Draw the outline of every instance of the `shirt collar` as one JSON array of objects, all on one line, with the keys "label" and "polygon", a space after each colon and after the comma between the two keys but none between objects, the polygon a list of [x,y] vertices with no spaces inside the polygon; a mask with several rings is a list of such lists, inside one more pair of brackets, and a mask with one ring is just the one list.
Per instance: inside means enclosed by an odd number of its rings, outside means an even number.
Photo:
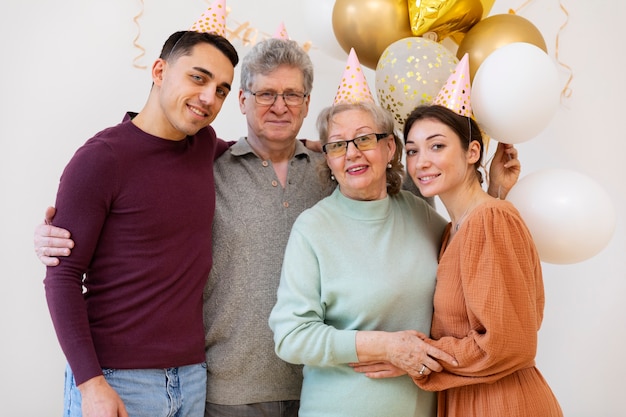
[{"label": "shirt collar", "polygon": [[[241,137],[229,150],[233,156],[243,156],[249,154],[254,154],[253,150],[247,141],[245,137]],[[315,152],[310,150],[302,143],[302,141],[297,139],[296,143],[296,147],[294,155],[295,158],[307,158],[310,162],[311,158],[311,154]]]}]

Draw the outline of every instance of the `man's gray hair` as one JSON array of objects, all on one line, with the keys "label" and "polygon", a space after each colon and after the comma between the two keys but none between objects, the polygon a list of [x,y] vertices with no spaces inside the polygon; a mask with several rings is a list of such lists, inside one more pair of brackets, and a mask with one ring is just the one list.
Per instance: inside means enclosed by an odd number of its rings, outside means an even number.
[{"label": "man's gray hair", "polygon": [[257,43],[243,59],[241,69],[240,88],[245,91],[249,91],[255,80],[256,75],[266,75],[276,70],[279,66],[284,65],[300,69],[303,75],[304,93],[308,94],[311,92],[313,84],[313,65],[311,59],[301,46],[296,41],[271,38]]}]

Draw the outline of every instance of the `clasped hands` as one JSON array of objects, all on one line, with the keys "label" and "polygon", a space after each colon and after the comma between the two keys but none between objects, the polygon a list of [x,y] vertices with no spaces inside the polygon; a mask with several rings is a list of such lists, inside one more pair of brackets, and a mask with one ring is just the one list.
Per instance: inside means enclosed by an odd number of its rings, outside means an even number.
[{"label": "clasped hands", "polygon": [[385,353],[384,358],[362,361],[348,364],[357,372],[362,373],[371,378],[390,378],[407,374],[415,379],[420,379],[434,372],[440,372],[444,369],[441,363],[446,363],[453,367],[458,365],[456,359],[449,354],[427,343],[428,336],[423,333],[413,330],[395,332],[377,332],[376,337],[382,338]]}]

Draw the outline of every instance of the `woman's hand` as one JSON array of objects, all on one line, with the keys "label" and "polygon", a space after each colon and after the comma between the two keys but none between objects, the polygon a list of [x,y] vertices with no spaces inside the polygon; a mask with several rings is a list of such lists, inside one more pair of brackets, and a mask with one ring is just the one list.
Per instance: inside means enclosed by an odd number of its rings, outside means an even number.
[{"label": "woman's hand", "polygon": [[365,374],[367,377],[376,379],[379,378],[389,378],[401,376],[406,375],[405,371],[395,366],[388,362],[370,362],[364,363],[358,362],[360,363],[350,363],[349,365],[357,372]]},{"label": "woman's hand", "polygon": [[500,199],[504,199],[510,190],[517,182],[521,171],[521,164],[518,158],[518,152],[514,145],[499,142],[489,169],[489,186],[488,193],[492,196]]},{"label": "woman's hand", "polygon": [[454,357],[443,351],[432,346],[426,342],[427,336],[420,332],[413,330],[394,332],[368,331],[357,331],[356,343],[359,362],[356,366],[362,371],[376,373],[383,375],[397,376],[398,371],[391,368],[386,369],[380,364],[386,362],[415,378],[419,378],[434,372],[439,372],[444,369],[439,362],[445,362],[453,366],[459,366]]},{"label": "woman's hand", "polygon": [[408,330],[399,332],[392,333],[392,337],[387,349],[390,363],[404,370],[411,376],[417,378],[428,375],[433,372],[439,372],[444,369],[439,362],[442,361],[454,366],[458,365],[457,361],[449,354],[426,343],[427,336],[417,331]]}]

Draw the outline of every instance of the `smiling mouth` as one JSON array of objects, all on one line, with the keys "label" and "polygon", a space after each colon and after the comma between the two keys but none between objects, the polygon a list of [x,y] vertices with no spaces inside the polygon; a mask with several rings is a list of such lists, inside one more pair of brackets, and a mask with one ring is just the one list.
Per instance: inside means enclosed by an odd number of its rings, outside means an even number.
[{"label": "smiling mouth", "polygon": [[191,106],[189,106],[187,107],[191,110],[190,111],[197,115],[201,117],[207,117],[208,115],[208,114],[195,107]]},{"label": "smiling mouth", "polygon": [[426,182],[434,179],[438,177],[440,175],[428,175],[430,176],[419,177],[419,180],[423,182]]},{"label": "smiling mouth", "polygon": [[360,166],[358,167],[350,168],[346,171],[349,173],[353,173],[362,171],[366,169],[366,167],[364,166]]}]

